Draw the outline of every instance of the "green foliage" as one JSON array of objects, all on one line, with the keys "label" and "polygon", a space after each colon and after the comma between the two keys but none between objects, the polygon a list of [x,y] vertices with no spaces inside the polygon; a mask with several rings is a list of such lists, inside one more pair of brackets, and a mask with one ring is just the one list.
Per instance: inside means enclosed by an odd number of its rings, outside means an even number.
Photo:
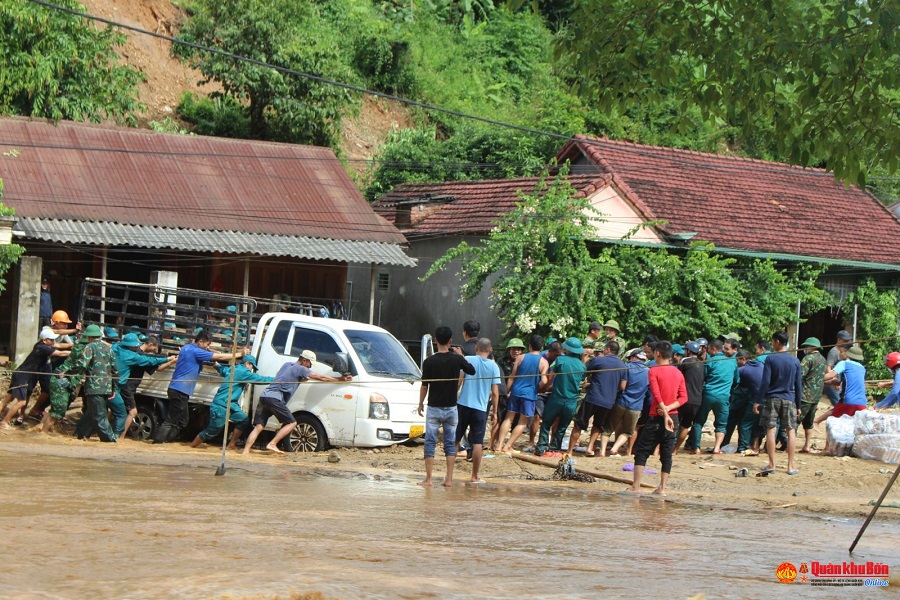
[{"label": "green foliage", "polygon": [[177,108],[178,114],[186,121],[194,124],[194,132],[200,135],[246,139],[251,139],[250,120],[245,107],[231,96],[222,96],[201,98],[189,92],[185,92]]},{"label": "green foliage", "polygon": [[[98,122],[109,119],[130,123],[135,123],[134,111],[140,110],[136,86],[143,76],[137,71],[120,63],[120,58],[114,49],[124,43],[126,36],[111,28],[101,28],[70,15],[20,0],[0,0],[0,79],[0,113],[48,118]],[[73,0],[59,0],[58,4],[81,11],[83,7]]]},{"label": "green foliage", "polygon": [[[12,266],[16,264],[21,256],[24,252],[25,248],[16,244],[10,244],[6,245],[0,245],[0,291],[5,291],[7,281],[4,277]],[[0,216],[12,216],[15,212],[13,208],[7,206],[2,203],[3,182],[0,178]]]},{"label": "green foliage", "polygon": [[154,131],[162,133],[184,135],[188,135],[192,133],[183,127],[179,122],[171,117],[167,117],[161,121],[149,121],[148,126]]},{"label": "green foliage", "polygon": [[574,191],[562,175],[549,183],[543,180],[532,194],[522,196],[518,207],[502,218],[481,245],[460,244],[438,259],[425,275],[425,279],[459,259],[462,300],[477,296],[494,274],[497,278],[489,293],[499,317],[507,323],[508,333],[529,333],[533,331],[562,336],[584,333],[591,320],[614,318],[622,325],[624,338],[651,333],[678,340],[736,330],[751,338],[768,336],[794,322],[796,302],[800,299],[808,315],[827,305],[828,296],[814,285],[825,268],[814,266],[777,267],[773,261],[739,259],[717,254],[711,245],[698,243],[683,251],[637,247],[626,243],[593,248],[590,232],[603,220],[586,198],[573,197]]},{"label": "green foliage", "polygon": [[770,2],[747,2],[743,0],[710,0],[706,2],[660,2],[653,0],[580,1],[568,24],[567,35],[559,56],[578,77],[578,85],[597,94],[600,110],[636,104],[658,104],[665,89],[677,94],[684,113],[696,105],[705,121],[712,115],[738,128],[746,139],[758,134],[760,123],[771,124],[771,140],[778,154],[797,164],[812,165],[823,159],[839,178],[864,185],[867,171],[879,163],[890,173],[897,172],[900,155],[900,97],[900,6],[893,0],[822,0],[777,0]]},{"label": "green foliage", "polygon": [[490,292],[494,308],[508,327],[508,332],[555,332],[562,336],[578,334],[597,314],[599,305],[598,280],[606,266],[591,256],[582,232],[601,218],[585,198],[574,197],[574,191],[564,175],[550,181],[542,180],[531,194],[523,195],[516,208],[500,220],[482,245],[471,246],[464,242],[438,259],[425,275],[425,279],[445,268],[454,260],[462,259],[460,292],[463,300],[470,299],[478,295],[489,277],[496,273],[498,277]]},{"label": "green foliage", "polygon": [[[294,70],[345,82],[355,80],[339,41],[340,35],[320,13],[319,4],[310,0],[195,0],[187,5],[189,17],[179,34],[185,40]],[[342,115],[351,105],[350,93],[343,89],[184,46],[175,46],[173,50],[204,75],[204,82],[217,81],[223,88],[225,94],[241,104],[249,121],[249,138],[319,145],[337,145]]]},{"label": "green foliage", "polygon": [[897,337],[900,326],[900,293],[895,282],[891,287],[879,289],[873,279],[867,278],[848,298],[848,305],[859,304],[857,338],[861,343],[865,356],[864,362],[867,367],[867,379],[891,379],[892,375],[882,362],[887,354],[900,348],[900,341]]}]

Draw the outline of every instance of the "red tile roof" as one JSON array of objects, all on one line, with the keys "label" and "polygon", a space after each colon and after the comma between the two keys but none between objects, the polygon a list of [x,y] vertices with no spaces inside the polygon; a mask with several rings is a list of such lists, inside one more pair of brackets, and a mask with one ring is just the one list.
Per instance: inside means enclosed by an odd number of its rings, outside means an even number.
[{"label": "red tile roof", "polygon": [[[455,181],[439,183],[412,183],[402,184],[373,203],[376,211],[390,221],[394,221],[397,203],[412,204],[412,226],[398,225],[409,239],[425,236],[444,235],[481,235],[490,231],[497,219],[512,210],[520,199],[519,193],[533,193],[540,177],[510,179]],[[584,175],[570,175],[570,182],[580,195],[589,195],[608,184],[610,177],[596,174]],[[423,201],[420,209],[414,203],[419,200]]]},{"label": "red tile roof", "polygon": [[21,217],[91,221],[112,221],[123,224],[229,231],[401,244],[406,241],[395,227],[374,213],[330,149],[256,141],[165,134],[144,130],[66,122],[51,123],[20,118],[0,118],[0,176],[4,183],[3,201]]},{"label": "red tile roof", "polygon": [[[710,241],[720,248],[876,263],[900,264],[900,224],[878,200],[856,186],[845,186],[835,180],[832,174],[820,169],[805,169],[784,164],[578,136],[579,141],[567,143],[556,156],[560,163],[567,159],[576,164],[577,159],[597,167],[589,170],[599,175],[613,176],[613,181],[648,218],[669,221],[662,229],[667,234],[697,232],[695,240]],[[585,173],[585,166],[573,166],[573,173]]]}]

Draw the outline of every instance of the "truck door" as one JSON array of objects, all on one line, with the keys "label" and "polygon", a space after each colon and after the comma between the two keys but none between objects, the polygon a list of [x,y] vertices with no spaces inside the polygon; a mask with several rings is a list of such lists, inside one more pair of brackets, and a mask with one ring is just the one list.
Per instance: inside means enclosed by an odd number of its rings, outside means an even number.
[{"label": "truck door", "polygon": [[[310,380],[301,384],[288,405],[292,413],[303,411],[314,414],[324,426],[331,444],[351,444],[354,440],[357,406],[357,386],[354,382],[324,383]],[[288,357],[295,358],[304,350],[310,350],[316,353],[317,360],[312,365],[313,372],[338,378],[342,375],[333,369],[335,354],[341,352],[347,352],[337,337],[327,330],[305,323],[285,321],[291,327],[284,346]],[[351,363],[350,371],[353,376],[357,375],[355,368]]]}]

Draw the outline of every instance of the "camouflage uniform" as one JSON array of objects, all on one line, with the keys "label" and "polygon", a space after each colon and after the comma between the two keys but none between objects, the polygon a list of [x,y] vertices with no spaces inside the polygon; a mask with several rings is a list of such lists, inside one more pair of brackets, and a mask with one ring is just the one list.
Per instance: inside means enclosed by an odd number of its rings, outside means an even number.
[{"label": "camouflage uniform", "polygon": [[807,429],[811,428],[814,421],[816,409],[823,392],[826,369],[826,361],[820,352],[812,350],[801,359],[801,373],[803,384],[800,420]]},{"label": "camouflage uniform", "polygon": [[[88,343],[86,339],[81,337],[74,343],[70,354],[54,372],[55,376],[51,377],[49,386],[50,402],[50,415],[58,420],[64,419],[67,409],[77,396],[77,392],[83,381],[83,375],[77,374],[69,374],[82,354]],[[59,374],[65,374],[62,378]]]},{"label": "camouflage uniform", "polygon": [[107,399],[116,392],[119,375],[112,349],[100,340],[95,340],[87,345],[75,365],[73,371],[87,376],[84,385],[84,412],[74,432],[79,439],[88,438],[96,431],[103,442],[114,442],[118,438],[110,426],[107,416]]}]

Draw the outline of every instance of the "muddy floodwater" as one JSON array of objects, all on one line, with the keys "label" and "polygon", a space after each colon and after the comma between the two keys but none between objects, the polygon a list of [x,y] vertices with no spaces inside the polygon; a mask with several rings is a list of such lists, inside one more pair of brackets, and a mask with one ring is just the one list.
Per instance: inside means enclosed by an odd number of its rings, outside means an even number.
[{"label": "muddy floodwater", "polygon": [[[209,598],[316,592],[335,598],[685,598],[704,591],[708,598],[766,598],[797,594],[820,598],[866,596],[877,592],[860,588],[830,589],[779,583],[774,573],[781,562],[838,562],[849,559],[847,550],[861,523],[774,512],[733,510],[629,497],[571,486],[508,483],[423,489],[407,476],[314,472],[263,465],[231,466],[224,477],[214,477],[216,462],[207,467],[146,465],[0,452],[0,550],[5,564],[0,579],[0,598]],[[875,521],[862,540],[854,559],[888,563],[894,575],[886,595],[900,598],[900,527]]]}]

